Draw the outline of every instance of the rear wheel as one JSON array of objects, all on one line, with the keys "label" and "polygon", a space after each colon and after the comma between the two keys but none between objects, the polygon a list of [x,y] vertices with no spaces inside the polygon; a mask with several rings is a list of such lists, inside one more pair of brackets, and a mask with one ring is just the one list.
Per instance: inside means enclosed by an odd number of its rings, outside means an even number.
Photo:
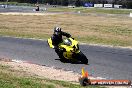
[{"label": "rear wheel", "polygon": [[77,55],[77,59],[80,61],[85,64],[88,64],[88,60],[86,56],[80,51],[79,55],[78,53]]}]

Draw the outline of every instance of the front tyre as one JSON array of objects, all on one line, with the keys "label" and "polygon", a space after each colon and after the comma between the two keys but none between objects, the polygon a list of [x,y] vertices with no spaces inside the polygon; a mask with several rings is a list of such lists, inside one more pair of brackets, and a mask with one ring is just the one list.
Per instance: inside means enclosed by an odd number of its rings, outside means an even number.
[{"label": "front tyre", "polygon": [[85,64],[88,64],[88,60],[86,56],[80,51],[80,53],[78,53],[77,57],[79,61],[80,61]]}]

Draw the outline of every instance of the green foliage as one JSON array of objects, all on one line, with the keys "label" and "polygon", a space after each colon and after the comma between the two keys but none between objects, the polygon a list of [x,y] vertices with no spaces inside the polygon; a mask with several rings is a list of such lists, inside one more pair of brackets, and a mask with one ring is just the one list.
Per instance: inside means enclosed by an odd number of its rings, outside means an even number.
[{"label": "green foliage", "polygon": [[130,1],[126,3],[126,7],[130,9],[132,9],[132,1]]}]

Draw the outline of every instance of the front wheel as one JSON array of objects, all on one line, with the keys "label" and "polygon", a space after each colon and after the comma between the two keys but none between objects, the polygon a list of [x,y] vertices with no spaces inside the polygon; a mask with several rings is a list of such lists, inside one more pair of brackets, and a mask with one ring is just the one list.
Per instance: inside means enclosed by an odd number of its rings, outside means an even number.
[{"label": "front wheel", "polygon": [[83,63],[86,64],[88,64],[88,60],[86,56],[80,51],[81,52],[77,54],[77,59]]}]

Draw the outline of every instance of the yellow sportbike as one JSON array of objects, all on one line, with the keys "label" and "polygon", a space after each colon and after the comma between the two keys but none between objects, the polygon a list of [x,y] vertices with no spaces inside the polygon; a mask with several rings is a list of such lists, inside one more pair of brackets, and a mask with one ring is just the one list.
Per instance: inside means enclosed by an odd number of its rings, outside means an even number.
[{"label": "yellow sportbike", "polygon": [[[74,59],[75,60],[80,61],[85,64],[88,64],[88,59],[87,58],[79,49],[78,41],[74,40],[76,39],[71,38],[67,38],[62,40],[64,41],[58,45],[60,52],[63,52],[61,54],[63,55],[60,55],[64,58],[62,59],[66,59],[70,60]],[[54,48],[54,46],[52,44],[52,39],[50,38],[49,37],[48,41],[47,41],[50,48]],[[61,59],[63,58],[59,58]]]}]

